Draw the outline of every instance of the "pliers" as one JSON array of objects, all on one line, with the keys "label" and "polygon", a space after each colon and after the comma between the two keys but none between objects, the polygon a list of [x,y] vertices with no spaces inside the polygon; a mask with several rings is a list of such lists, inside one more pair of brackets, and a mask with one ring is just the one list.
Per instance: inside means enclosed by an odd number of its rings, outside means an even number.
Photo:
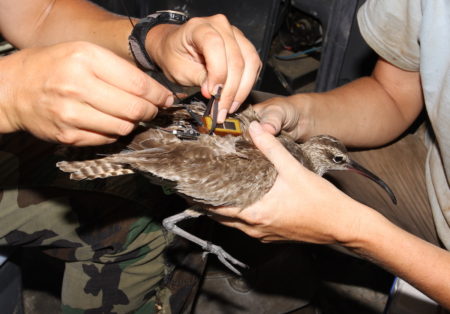
[{"label": "pliers", "polygon": [[203,117],[208,117],[211,113],[211,109],[213,112],[212,119],[212,123],[211,127],[209,131],[209,135],[213,134],[215,130],[217,125],[218,105],[221,95],[222,87],[219,87],[216,94],[212,96],[208,102],[205,112],[204,111]]}]

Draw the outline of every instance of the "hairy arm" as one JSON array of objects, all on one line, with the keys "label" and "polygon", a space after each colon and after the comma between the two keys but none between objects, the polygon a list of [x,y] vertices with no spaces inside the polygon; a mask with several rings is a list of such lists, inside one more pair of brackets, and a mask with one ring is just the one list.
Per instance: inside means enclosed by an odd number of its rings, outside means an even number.
[{"label": "hairy arm", "polygon": [[303,140],[318,134],[330,134],[344,141],[346,145],[365,147],[379,146],[393,140],[404,132],[418,116],[423,107],[422,91],[419,73],[405,71],[391,64],[381,58],[377,63],[372,76],[359,79],[344,86],[325,93],[317,93],[299,94],[283,98],[277,98],[271,99],[257,106],[262,118],[263,125],[273,134],[284,129],[291,133],[295,138]]},{"label": "hairy arm", "polygon": [[108,49],[125,58],[131,59],[128,50],[128,37],[133,27],[128,19],[109,12],[88,1],[70,0],[22,0],[18,2],[13,0],[0,1],[0,29],[4,37],[17,47],[22,48],[45,46],[63,42],[84,40],[95,43]]}]

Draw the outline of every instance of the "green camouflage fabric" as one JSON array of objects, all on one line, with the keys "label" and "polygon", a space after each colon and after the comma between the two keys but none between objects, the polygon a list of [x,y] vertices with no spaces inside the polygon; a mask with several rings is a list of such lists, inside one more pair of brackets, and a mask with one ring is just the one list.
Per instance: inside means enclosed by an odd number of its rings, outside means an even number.
[{"label": "green camouflage fabric", "polygon": [[0,136],[0,246],[41,247],[44,252],[65,262],[62,295],[63,313],[180,313],[188,309],[187,301],[193,294],[205,262],[201,259],[184,256],[184,261],[196,267],[196,272],[172,272],[174,265],[167,263],[163,253],[174,238],[162,229],[160,222],[162,218],[185,208],[186,204],[180,198],[165,195],[160,187],[151,185],[143,176],[131,175],[101,180],[74,182],[54,166],[58,160],[67,159],[58,145],[42,142],[25,133],[17,133]]}]

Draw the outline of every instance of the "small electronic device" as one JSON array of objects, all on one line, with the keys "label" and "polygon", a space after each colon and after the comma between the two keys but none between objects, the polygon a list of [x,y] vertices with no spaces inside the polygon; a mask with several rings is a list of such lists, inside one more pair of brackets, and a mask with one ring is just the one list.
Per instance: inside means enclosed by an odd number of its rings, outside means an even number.
[{"label": "small electronic device", "polygon": [[206,134],[210,134],[212,130],[214,134],[221,136],[227,135],[229,134],[234,136],[238,136],[242,134],[242,131],[239,120],[234,118],[228,118],[222,123],[217,123],[213,130],[213,119],[209,116],[203,116],[202,119],[203,124],[196,129],[201,133]]}]

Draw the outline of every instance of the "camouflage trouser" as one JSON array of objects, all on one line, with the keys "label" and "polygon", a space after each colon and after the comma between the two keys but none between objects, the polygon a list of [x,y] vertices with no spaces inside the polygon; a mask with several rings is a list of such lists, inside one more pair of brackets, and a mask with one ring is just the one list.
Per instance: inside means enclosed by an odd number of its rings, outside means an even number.
[{"label": "camouflage trouser", "polygon": [[170,312],[168,300],[172,293],[160,285],[170,268],[164,261],[163,252],[172,237],[162,230],[157,218],[168,209],[180,209],[182,202],[178,199],[165,196],[160,187],[150,185],[143,177],[129,176],[86,182],[74,182],[69,180],[67,174],[62,173],[54,166],[58,159],[57,146],[39,141],[26,134],[13,134],[0,137],[0,246],[40,246],[47,254],[66,261],[62,292],[63,312],[68,313],[151,313],[159,310],[165,313]]}]

